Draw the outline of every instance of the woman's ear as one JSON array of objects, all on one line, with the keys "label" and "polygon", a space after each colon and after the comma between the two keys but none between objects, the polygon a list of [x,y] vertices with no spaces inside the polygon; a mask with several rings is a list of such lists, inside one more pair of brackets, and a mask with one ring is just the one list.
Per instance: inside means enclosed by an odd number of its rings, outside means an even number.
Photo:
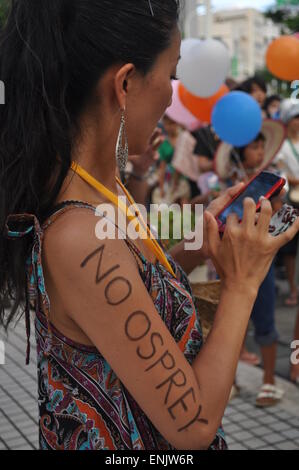
[{"label": "woman's ear", "polygon": [[115,89],[117,100],[119,104],[120,109],[125,109],[126,105],[127,97],[130,90],[130,81],[132,76],[136,70],[134,64],[126,64],[120,69],[118,71],[115,76]]}]

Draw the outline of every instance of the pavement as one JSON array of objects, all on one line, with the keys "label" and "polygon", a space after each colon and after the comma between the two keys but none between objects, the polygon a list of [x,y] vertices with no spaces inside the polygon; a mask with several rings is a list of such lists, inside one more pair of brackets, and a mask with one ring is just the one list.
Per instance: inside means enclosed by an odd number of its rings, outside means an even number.
[{"label": "pavement", "polygon": [[281,403],[275,407],[259,409],[255,407],[255,402],[256,394],[262,382],[262,369],[241,363],[239,364],[237,376],[238,383],[241,387],[241,392],[239,397],[233,399],[227,408],[224,417],[223,424],[230,450],[299,450],[299,389],[291,383],[279,377],[276,378],[277,385],[285,391],[285,396]]},{"label": "pavement", "polygon": [[[239,362],[237,381],[241,389],[240,395],[232,400],[226,410],[223,422],[230,450],[247,450],[251,449],[266,450],[299,450],[299,388],[288,382],[290,349],[297,309],[283,308],[283,298],[286,293],[286,285],[283,281],[279,283],[280,294],[278,299],[276,313],[278,330],[281,334],[278,351],[278,357],[276,370],[277,376],[277,384],[286,391],[283,401],[277,406],[266,409],[259,409],[255,407],[255,400],[257,392],[262,382],[262,368],[254,367]],[[31,361],[29,366],[25,366],[25,356],[26,346],[24,321],[23,319],[11,330],[7,339],[0,332],[0,337],[5,343],[5,364],[0,366],[0,449],[29,450],[38,449],[38,421],[36,357],[34,339],[34,333],[32,333],[32,342]],[[247,340],[247,346],[252,351],[258,351],[253,339],[253,332],[250,327]]]},{"label": "pavement", "polygon": [[8,339],[1,333],[0,338],[4,341],[5,347],[5,364],[0,366],[0,450],[8,449],[19,450],[33,450],[38,449],[38,413],[37,390],[37,366],[34,336],[33,329],[31,342],[32,346],[30,363],[27,367],[25,364],[26,346],[25,324],[23,318],[14,329],[10,329]]}]

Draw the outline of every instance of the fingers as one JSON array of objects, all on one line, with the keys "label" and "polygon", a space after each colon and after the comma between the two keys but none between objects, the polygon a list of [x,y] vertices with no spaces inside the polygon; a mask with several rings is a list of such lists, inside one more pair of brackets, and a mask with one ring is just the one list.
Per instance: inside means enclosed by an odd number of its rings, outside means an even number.
[{"label": "fingers", "polygon": [[231,200],[241,192],[243,187],[244,187],[244,183],[241,183],[225,191],[221,196],[219,194],[219,203],[221,200],[221,205],[222,207],[227,204],[231,202]]},{"label": "fingers", "polygon": [[224,233],[223,240],[229,238],[234,231],[234,230],[239,228],[239,219],[237,215],[238,214],[232,213],[227,217],[226,224],[226,225]]},{"label": "fingers", "polygon": [[162,136],[158,136],[154,141],[152,145],[152,151],[154,152],[158,151],[157,150],[161,145],[164,141],[164,138]]},{"label": "fingers", "polygon": [[162,132],[159,128],[156,128],[152,135],[150,139],[150,145],[154,144],[153,143],[157,138],[157,137],[161,136]]},{"label": "fingers", "polygon": [[236,225],[237,224],[239,224],[239,219],[236,213],[231,213],[227,218],[226,223],[226,227],[230,228]]},{"label": "fingers", "polygon": [[225,195],[227,195],[228,200],[236,196],[244,187],[245,186],[244,183],[240,183],[230,188],[226,191]]},{"label": "fingers", "polygon": [[273,236],[273,243],[276,249],[277,250],[278,250],[283,246],[285,245],[293,239],[299,231],[299,218],[296,219],[296,220],[290,228],[284,233],[274,238]]},{"label": "fingers", "polygon": [[261,211],[258,219],[257,226],[258,230],[262,233],[268,233],[269,229],[270,222],[273,214],[273,212],[271,204],[267,199],[263,199],[261,205]]},{"label": "fingers", "polygon": [[163,138],[161,129],[157,128],[156,129],[152,135],[150,140],[149,145],[153,149],[151,150],[156,151],[163,142],[164,138]]},{"label": "fingers", "polygon": [[244,201],[243,205],[244,209],[242,223],[241,225],[247,230],[252,230],[255,225],[256,213],[256,205],[253,199],[247,197]]},{"label": "fingers", "polygon": [[211,213],[207,211],[205,211],[204,216],[204,223],[206,226],[206,230],[208,242],[211,253],[216,253],[218,248],[219,244],[221,241],[219,233],[217,221]]}]

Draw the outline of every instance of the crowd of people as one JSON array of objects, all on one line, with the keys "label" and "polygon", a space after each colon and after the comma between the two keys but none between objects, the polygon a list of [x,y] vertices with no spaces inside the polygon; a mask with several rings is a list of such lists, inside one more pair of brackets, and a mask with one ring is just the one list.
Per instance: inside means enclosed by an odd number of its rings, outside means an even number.
[{"label": "crowd of people", "polygon": [[[281,175],[287,180],[286,191],[271,200],[273,212],[277,212],[285,202],[299,208],[299,104],[298,100],[284,99],[276,94],[268,95],[267,86],[262,77],[254,76],[239,84],[228,78],[227,83],[231,89],[245,92],[251,95],[261,107],[264,121],[261,131],[253,141],[244,147],[234,148],[220,140],[209,123],[192,131],[185,128],[169,117],[166,113],[160,123],[162,143],[158,149],[157,163],[155,165],[157,179],[152,178],[147,195],[147,203],[159,204],[163,202],[169,205],[176,203],[204,204],[205,207],[225,189],[242,181],[246,183],[262,169]],[[261,287],[251,315],[251,320],[254,326],[255,340],[260,347],[261,357],[247,350],[244,343],[240,357],[241,361],[254,365],[263,365],[264,375],[264,382],[256,397],[256,404],[261,407],[274,405],[282,399],[284,393],[275,384],[275,370],[277,347],[279,336],[275,322],[275,307],[278,288],[276,284],[276,275],[283,274],[289,285],[289,294],[284,301],[285,305],[291,307],[298,307],[299,261],[299,239],[298,234],[294,239],[280,250]],[[290,379],[295,383],[299,384],[299,367],[291,364]],[[217,279],[218,275],[210,260],[206,260],[209,280]],[[295,339],[299,340],[299,310],[294,335]]]}]

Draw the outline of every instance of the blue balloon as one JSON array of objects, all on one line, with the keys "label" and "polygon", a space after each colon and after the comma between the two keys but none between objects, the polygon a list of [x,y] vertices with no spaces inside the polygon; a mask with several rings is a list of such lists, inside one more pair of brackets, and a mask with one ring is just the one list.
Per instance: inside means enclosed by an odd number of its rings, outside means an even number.
[{"label": "blue balloon", "polygon": [[240,91],[233,91],[219,100],[214,108],[212,116],[212,124],[215,131],[221,140],[236,147],[242,147],[247,145],[255,139],[259,133],[262,127],[262,112],[260,107],[256,101],[248,94]]}]

